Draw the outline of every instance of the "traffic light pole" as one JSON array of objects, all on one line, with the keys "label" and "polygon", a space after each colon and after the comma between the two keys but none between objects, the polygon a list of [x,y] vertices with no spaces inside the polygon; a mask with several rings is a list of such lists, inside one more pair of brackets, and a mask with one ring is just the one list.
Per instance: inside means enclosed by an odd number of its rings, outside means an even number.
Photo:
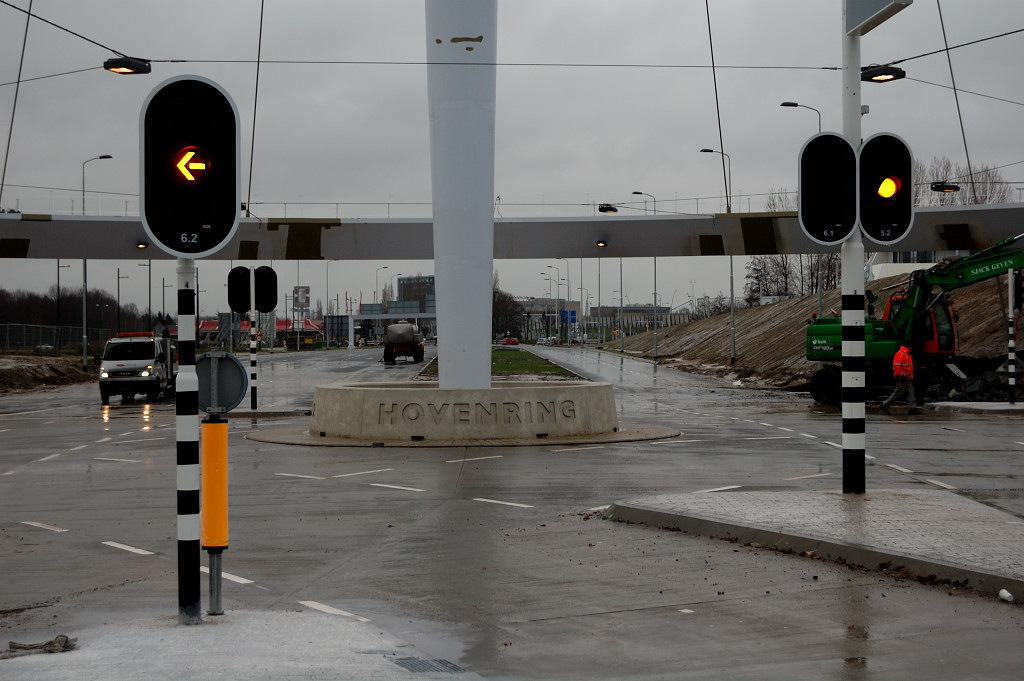
[{"label": "traffic light pole", "polygon": [[200,464],[199,447],[198,382],[195,366],[195,321],[196,317],[195,300],[195,260],[179,257],[177,261],[178,309],[178,343],[179,367],[176,383],[177,518],[179,623],[188,625],[201,624],[200,531]]},{"label": "traffic light pole", "polygon": [[[842,435],[843,459],[843,493],[862,494],[866,491],[865,399],[864,284],[864,245],[858,219],[858,226],[841,246],[842,340]],[[842,96],[843,134],[855,150],[861,146],[860,36],[847,36],[846,17],[848,0],[843,1],[842,41],[843,92]]]}]

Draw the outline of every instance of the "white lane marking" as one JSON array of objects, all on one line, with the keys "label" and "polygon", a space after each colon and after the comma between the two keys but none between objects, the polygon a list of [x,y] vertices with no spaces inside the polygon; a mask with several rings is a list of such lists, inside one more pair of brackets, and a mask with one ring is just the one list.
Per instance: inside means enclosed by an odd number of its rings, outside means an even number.
[{"label": "white lane marking", "polygon": [[1024,445],[1024,442],[1022,442],[1018,441],[1019,442],[1015,442],[1017,443],[1015,444]]},{"label": "white lane marking", "polygon": [[62,454],[58,453],[55,453],[39,459],[34,462],[42,462],[46,461],[51,460],[60,456]]},{"label": "white lane marking", "polygon": [[695,439],[691,440],[664,440],[654,441],[649,444],[655,445],[663,444],[682,443],[686,443],[703,442],[704,440]]},{"label": "white lane marking", "polygon": [[0,429],[0,433],[8,432],[10,429],[8,428],[4,428],[6,429]]},{"label": "white lane marking", "polygon": [[943,429],[956,432],[966,432],[962,429],[956,428],[945,426],[944,425]]},{"label": "white lane marking", "polygon": [[275,473],[276,476],[289,477],[308,479],[323,480],[327,478],[317,476],[309,475],[298,474],[284,473]]},{"label": "white lane marking", "polygon": [[[254,581],[226,572],[222,572],[222,578],[235,582],[239,584],[252,584]],[[206,566],[200,566],[200,571],[207,574],[209,573],[209,568]]]},{"label": "white lane marking", "polygon": [[471,461],[475,461],[493,459],[503,458],[503,455],[495,455],[491,456],[487,456],[470,458],[450,460],[447,460],[446,463],[459,463]]},{"label": "white lane marking", "polygon": [[776,427],[772,424],[763,422],[759,422],[759,426],[760,425],[768,427]]},{"label": "white lane marking", "polygon": [[128,440],[122,440],[115,443],[115,445],[119,445],[128,443],[149,442],[147,441],[165,440],[169,438],[166,436],[161,436],[159,437],[147,438]]},{"label": "white lane marking", "polygon": [[20,523],[30,526],[55,532],[61,533],[69,531],[68,529],[57,527],[55,526],[33,521],[23,521]]},{"label": "white lane marking", "polygon": [[501,505],[511,506],[521,508],[533,508],[533,506],[519,503],[496,500],[484,498],[473,498],[473,501],[496,504]]},{"label": "white lane marking", "polygon": [[913,473],[913,471],[897,465],[893,464],[885,464],[885,466],[902,473],[906,473],[908,474]]},{"label": "white lane marking", "polygon": [[342,610],[314,601],[299,601],[300,604],[315,610],[328,614],[341,616],[351,618],[364,623],[371,622],[371,620],[367,618]]},{"label": "white lane marking", "polygon": [[77,446],[66,451],[70,452],[77,451],[88,447],[88,445],[87,444],[84,444]]},{"label": "white lane marking", "polygon": [[369,485],[374,486],[385,488],[407,491],[422,492],[426,491],[423,489],[415,488],[403,486],[391,485],[379,483],[369,483]]},{"label": "white lane marking", "polygon": [[569,448],[550,450],[553,452],[558,452],[577,451],[593,449],[601,449],[605,447],[601,445],[594,445],[592,446],[585,446]]},{"label": "white lane marking", "polygon": [[956,487],[940,481],[931,479],[928,479],[927,482],[931,483],[945,489],[952,490],[956,490]]},{"label": "white lane marking", "polygon": [[109,437],[105,437],[98,440],[97,439],[96,443],[103,443],[111,440],[113,438]]},{"label": "white lane marking", "polygon": [[130,552],[141,555],[154,555],[153,552],[135,547],[112,541],[106,541],[101,543],[108,546]]},{"label": "white lane marking", "polygon": [[805,433],[801,433],[799,434],[803,436],[812,439],[818,439],[818,437],[812,434]]},{"label": "white lane marking", "polygon": [[778,427],[778,429],[779,429],[786,432],[794,432],[793,429],[792,429],[785,427]]},{"label": "white lane marking", "polygon": [[875,460],[876,457],[872,455],[869,455],[865,454],[865,459],[871,460]]},{"label": "white lane marking", "polygon": [[699,494],[716,492],[737,489],[741,487],[740,485],[731,485],[717,488],[706,489],[693,492],[693,494]]},{"label": "white lane marking", "polygon": [[680,609],[679,612],[685,614],[693,614],[695,611],[691,609]]},{"label": "white lane marking", "polygon": [[744,437],[743,440],[769,440],[792,439],[788,436],[757,436],[753,437]]},{"label": "white lane marking", "polygon": [[40,413],[47,411],[51,411],[57,408],[55,407],[49,408],[28,411],[9,413],[0,414],[0,416],[7,417],[12,416],[16,416]]},{"label": "white lane marking", "polygon": [[804,479],[808,479],[833,475],[830,473],[820,473],[818,474],[806,475],[788,478],[783,479],[786,481],[791,481]]},{"label": "white lane marking", "polygon": [[140,461],[131,459],[127,459],[106,457],[94,457],[94,460],[106,461],[117,462],[140,463]]},{"label": "white lane marking", "polygon": [[138,431],[127,431],[129,432],[122,433],[117,437],[123,437],[129,435],[135,434]]},{"label": "white lane marking", "polygon": [[843,448],[842,444],[837,443],[830,441],[824,441],[825,444],[832,446],[836,448],[843,449]]},{"label": "white lane marking", "polygon": [[350,473],[346,474],[342,474],[331,476],[333,478],[340,478],[356,476],[385,472],[393,470],[391,467],[386,469],[377,469],[373,470]]}]

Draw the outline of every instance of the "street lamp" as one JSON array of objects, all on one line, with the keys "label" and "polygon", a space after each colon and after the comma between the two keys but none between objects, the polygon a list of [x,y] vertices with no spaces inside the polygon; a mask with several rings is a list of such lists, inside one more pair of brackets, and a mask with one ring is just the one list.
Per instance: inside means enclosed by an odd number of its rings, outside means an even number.
[{"label": "street lamp", "polygon": [[138,266],[148,268],[147,276],[148,280],[148,287],[147,330],[151,332],[153,328],[152,319],[152,269],[151,265],[152,261],[148,259],[147,263],[138,263]]},{"label": "street lamp", "polygon": [[[729,258],[730,270],[730,320],[731,342],[731,364],[735,364],[736,359],[735,340],[735,302],[734,287],[733,264],[733,258],[730,254]],[[727,213],[731,213],[731,158],[725,152],[708,148],[704,148],[700,150],[703,153],[716,153],[721,154],[727,163],[728,173],[726,184],[726,201]]]},{"label": "street lamp", "polygon": [[818,131],[820,134],[822,130],[821,123],[821,116],[820,111],[816,108],[790,101],[785,101],[780,104],[781,107],[798,107],[810,109],[816,113],[818,117]]},{"label": "street lamp", "polygon": [[123,75],[140,74],[147,74],[151,72],[151,64],[149,60],[122,55],[115,58],[111,58],[104,61],[103,68],[114,73]]},{"label": "street lamp", "polygon": [[864,82],[888,82],[894,80],[905,78],[905,71],[901,68],[887,64],[885,65],[874,65],[862,67],[860,79]]},{"label": "street lamp", "polygon": [[110,159],[113,157],[107,153],[102,155],[85,160],[82,164],[82,215],[86,215],[85,196],[85,189],[86,185],[85,180],[85,168],[86,164],[95,160]]},{"label": "street lamp", "polygon": [[120,276],[120,268],[117,268],[117,314],[116,319],[117,329],[117,333],[120,333],[121,329],[121,316],[120,293],[120,279],[129,279],[129,275]]},{"label": "street lamp", "polygon": [[377,301],[377,292],[379,288],[379,272],[383,269],[388,269],[388,266],[381,266],[376,269],[375,276],[374,302],[375,305]]},{"label": "street lamp", "polygon": [[[395,296],[395,282],[391,281],[391,292],[392,296]],[[398,273],[391,275],[390,280],[394,280],[398,277],[402,276],[402,273]],[[382,303],[383,301],[383,295],[382,297]],[[397,300],[397,297],[394,299]]]}]

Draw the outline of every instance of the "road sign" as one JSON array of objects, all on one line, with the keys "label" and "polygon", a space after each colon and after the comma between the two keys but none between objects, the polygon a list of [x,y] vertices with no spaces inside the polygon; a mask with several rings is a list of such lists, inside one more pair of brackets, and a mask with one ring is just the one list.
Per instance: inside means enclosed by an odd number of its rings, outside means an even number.
[{"label": "road sign", "polygon": [[846,0],[846,20],[845,27],[847,36],[859,36],[865,34],[911,4],[914,0]]},{"label": "road sign", "polygon": [[844,241],[855,231],[857,219],[857,159],[855,150],[843,136],[827,132],[810,137],[802,147],[799,155],[798,196],[798,217],[801,228],[812,241],[825,245],[834,245]]},{"label": "road sign", "polygon": [[237,229],[240,209],[240,138],[237,108],[228,94],[217,83],[198,76],[178,76],[165,81],[149,95],[143,105],[140,118],[140,211],[145,231],[161,249],[177,257],[200,258],[219,251],[232,237]]},{"label": "road sign", "polygon": [[913,165],[912,154],[907,144],[898,136],[887,133],[878,133],[865,140],[860,150],[858,163],[859,185],[859,218],[863,233],[874,242],[888,245],[899,241],[909,232],[914,218]]},{"label": "road sign", "polygon": [[237,407],[242,401],[248,389],[248,374],[240,361],[233,355],[220,351],[210,351],[198,357],[195,366],[198,382],[198,401],[199,409],[208,413],[225,413]]}]

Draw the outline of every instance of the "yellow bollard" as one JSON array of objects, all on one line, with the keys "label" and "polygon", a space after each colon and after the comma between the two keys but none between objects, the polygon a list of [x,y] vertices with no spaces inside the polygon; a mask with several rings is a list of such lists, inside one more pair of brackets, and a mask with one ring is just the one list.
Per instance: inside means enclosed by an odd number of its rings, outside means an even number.
[{"label": "yellow bollard", "polygon": [[223,550],[228,548],[228,422],[213,415],[201,423],[201,470],[202,474],[201,495],[201,542],[204,550]]}]

